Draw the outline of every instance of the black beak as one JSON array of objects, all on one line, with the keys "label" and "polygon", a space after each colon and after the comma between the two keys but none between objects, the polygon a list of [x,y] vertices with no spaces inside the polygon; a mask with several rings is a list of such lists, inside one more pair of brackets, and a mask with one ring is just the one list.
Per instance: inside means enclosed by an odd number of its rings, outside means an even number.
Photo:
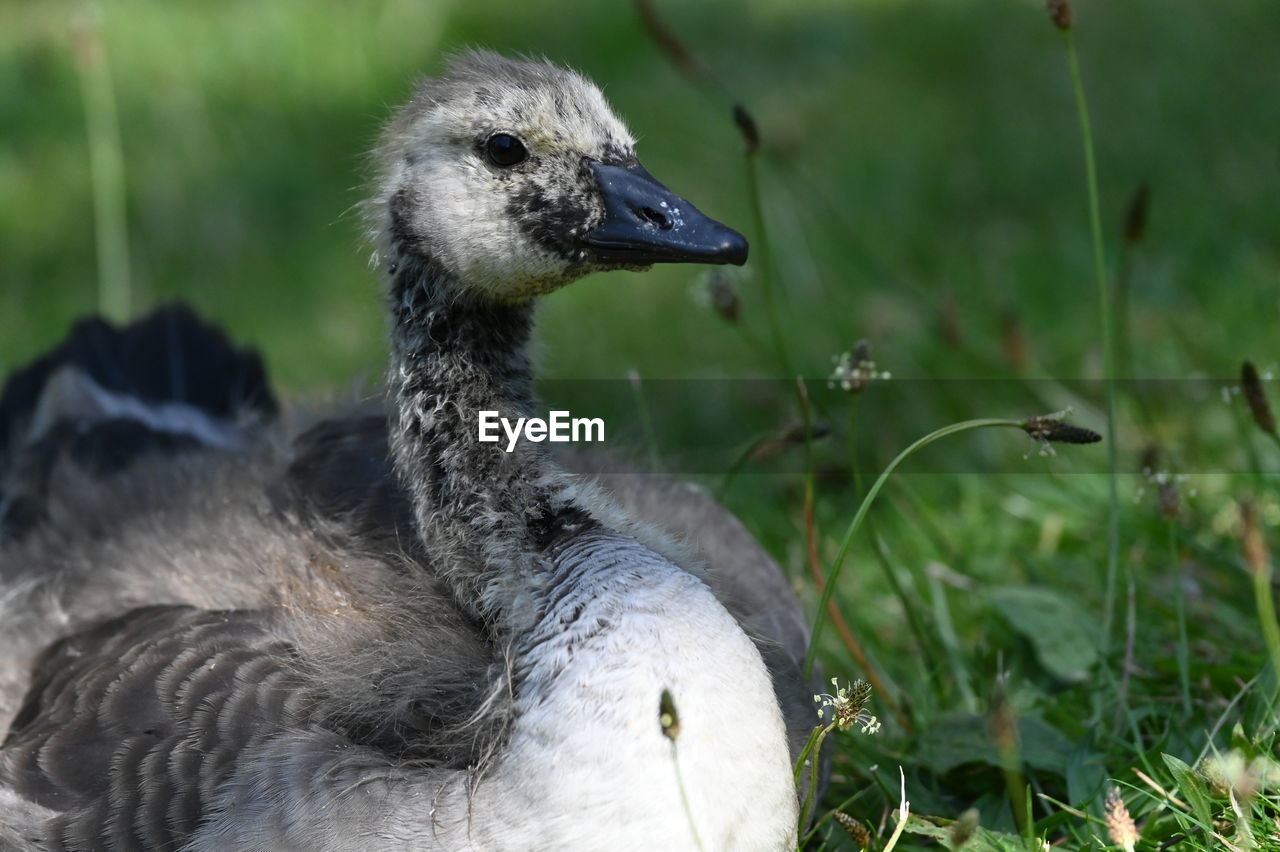
[{"label": "black beak", "polygon": [[661,262],[682,262],[743,265],[748,257],[748,244],[741,234],[701,213],[691,204],[668,190],[638,164],[628,167],[589,161],[589,165],[597,180],[605,206],[605,221],[585,235],[584,241],[593,260],[604,264],[645,265]]}]

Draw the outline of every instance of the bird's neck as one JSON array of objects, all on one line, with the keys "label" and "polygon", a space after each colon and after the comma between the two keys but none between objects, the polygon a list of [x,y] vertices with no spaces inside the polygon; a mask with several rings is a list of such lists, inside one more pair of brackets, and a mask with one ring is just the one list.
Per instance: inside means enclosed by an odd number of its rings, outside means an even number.
[{"label": "bird's neck", "polygon": [[466,296],[440,266],[417,255],[401,251],[390,269],[390,296],[393,325],[390,382],[392,393],[392,454],[397,471],[412,496],[418,528],[459,605],[472,616],[506,633],[527,625],[533,595],[544,580],[540,542],[569,508],[568,479],[537,445],[521,441],[508,453],[506,443],[479,441],[479,412],[492,411],[514,423],[532,412],[531,370],[527,352],[533,316],[532,304],[502,304]]}]

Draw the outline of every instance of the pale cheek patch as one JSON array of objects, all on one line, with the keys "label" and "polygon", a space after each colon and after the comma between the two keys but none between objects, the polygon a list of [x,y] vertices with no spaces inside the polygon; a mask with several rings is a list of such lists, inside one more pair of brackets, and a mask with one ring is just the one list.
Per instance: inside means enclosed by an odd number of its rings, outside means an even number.
[{"label": "pale cheek patch", "polygon": [[532,241],[509,212],[508,203],[517,180],[500,178],[484,167],[478,165],[466,168],[440,169],[422,181],[425,203],[416,224],[429,244],[438,247],[435,258],[469,287],[505,301],[528,295],[530,290],[557,286],[565,281],[567,260]]}]

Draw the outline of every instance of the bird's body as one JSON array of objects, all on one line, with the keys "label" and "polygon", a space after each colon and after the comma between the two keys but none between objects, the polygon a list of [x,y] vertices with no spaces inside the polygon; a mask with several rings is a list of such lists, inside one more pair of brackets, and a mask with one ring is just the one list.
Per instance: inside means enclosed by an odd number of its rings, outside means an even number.
[{"label": "bird's body", "polygon": [[[146,367],[96,370],[93,358],[124,365],[146,336],[142,327],[98,334],[94,347],[74,346],[9,383],[0,415],[0,644],[0,845],[0,850],[159,850],[784,849],[794,842],[797,804],[789,763],[813,716],[797,666],[806,639],[796,606],[760,548],[711,499],[666,483],[623,482],[616,499],[526,442],[511,453],[474,440],[477,410],[526,415],[533,406],[526,347],[533,316],[528,299],[593,269],[673,259],[733,259],[745,252],[688,205],[685,221],[656,223],[618,193],[653,193],[630,152],[632,142],[593,87],[568,71],[481,54],[457,60],[446,78],[426,85],[389,130],[371,214],[389,284],[394,342],[386,408],[295,428],[280,424],[255,362],[180,309],[158,315],[171,343],[167,363],[219,363],[202,382],[228,390],[216,401],[130,379]],[[659,722],[666,694],[679,717]]]}]

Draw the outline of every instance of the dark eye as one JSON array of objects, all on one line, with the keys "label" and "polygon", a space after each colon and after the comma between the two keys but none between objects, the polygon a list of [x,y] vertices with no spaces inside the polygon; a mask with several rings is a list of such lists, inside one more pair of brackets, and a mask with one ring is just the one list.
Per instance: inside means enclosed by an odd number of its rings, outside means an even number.
[{"label": "dark eye", "polygon": [[502,167],[509,167],[519,164],[528,158],[528,151],[522,142],[513,135],[505,133],[498,133],[489,137],[485,143],[485,150],[488,157],[495,165]]}]

